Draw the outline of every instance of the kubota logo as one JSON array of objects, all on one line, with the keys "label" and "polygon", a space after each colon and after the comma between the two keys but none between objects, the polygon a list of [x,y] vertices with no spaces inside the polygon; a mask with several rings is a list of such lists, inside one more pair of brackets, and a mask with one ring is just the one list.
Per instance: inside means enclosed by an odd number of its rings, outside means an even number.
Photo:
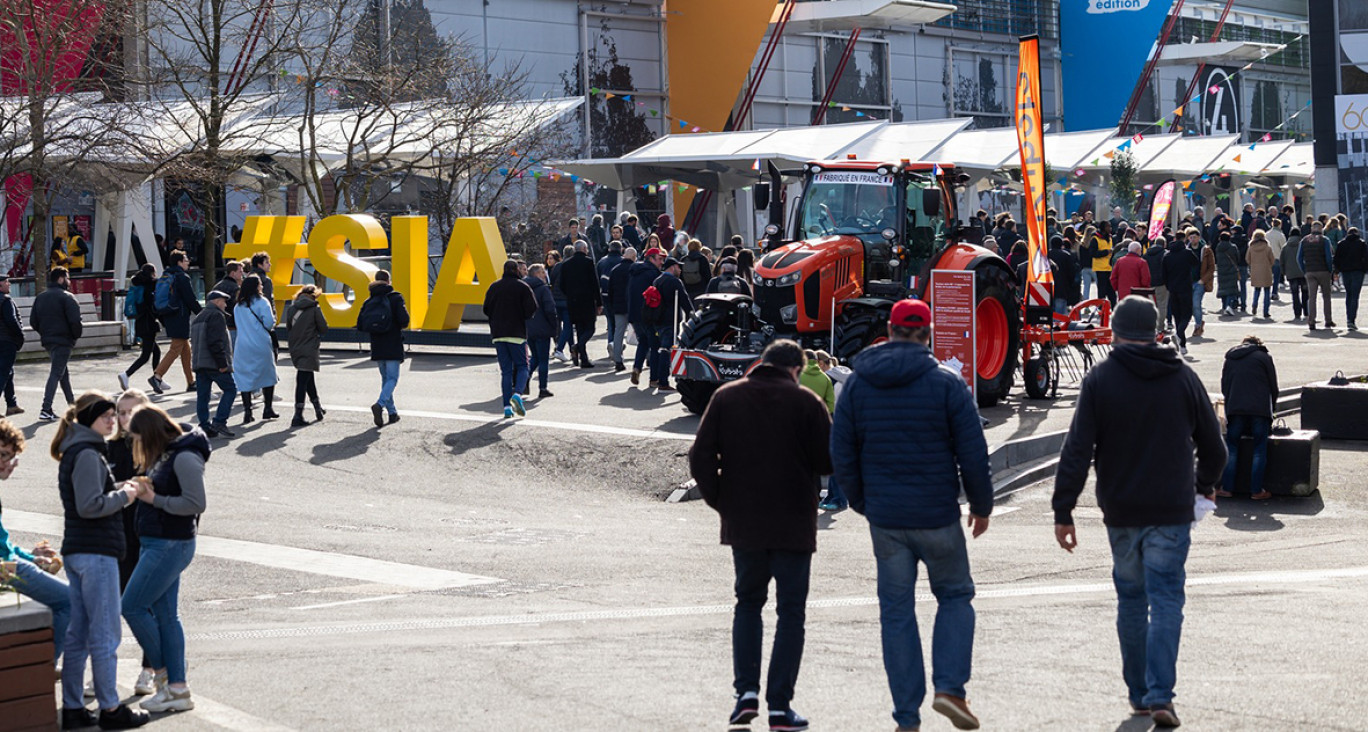
[{"label": "kubota logo", "polygon": [[1145,9],[1149,4],[1150,0],[1087,0],[1087,14],[1097,14],[1127,11],[1137,11]]}]

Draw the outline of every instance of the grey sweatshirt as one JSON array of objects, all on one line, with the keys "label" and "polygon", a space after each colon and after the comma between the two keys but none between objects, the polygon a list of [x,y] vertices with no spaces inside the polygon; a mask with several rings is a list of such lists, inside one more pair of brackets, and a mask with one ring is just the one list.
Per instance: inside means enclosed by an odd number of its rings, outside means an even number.
[{"label": "grey sweatshirt", "polygon": [[[72,481],[74,499],[79,517],[90,519],[101,518],[118,512],[127,506],[125,494],[117,492],[103,493],[109,469],[107,464],[97,452],[86,450],[78,455],[73,466]],[[102,444],[106,439],[94,430],[79,424],[71,424],[60,448],[64,454],[77,444],[86,443]]]},{"label": "grey sweatshirt", "polygon": [[201,454],[189,450],[179,452],[174,461],[173,469],[181,488],[181,496],[156,495],[153,502],[155,507],[173,515],[190,516],[204,513],[206,506],[206,495],[204,481],[206,462]]}]

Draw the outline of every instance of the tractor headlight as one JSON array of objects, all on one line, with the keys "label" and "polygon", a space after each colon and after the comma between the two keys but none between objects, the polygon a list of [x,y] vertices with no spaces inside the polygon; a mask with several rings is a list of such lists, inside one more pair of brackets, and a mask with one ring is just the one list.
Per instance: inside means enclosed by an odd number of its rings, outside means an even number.
[{"label": "tractor headlight", "polygon": [[782,321],[786,324],[795,324],[798,316],[797,307],[796,303],[780,308],[780,316]]},{"label": "tractor headlight", "polygon": [[752,271],[752,282],[756,287],[764,285],[764,278],[757,272]]},{"label": "tractor headlight", "polygon": [[780,277],[775,280],[775,286],[782,287],[793,285],[796,285],[801,280],[802,272],[795,272]]},{"label": "tractor headlight", "polygon": [[764,228],[764,232],[766,236],[774,236],[779,233],[779,229],[778,225],[771,223]]},{"label": "tractor headlight", "polygon": [[882,230],[881,235],[885,240],[889,241],[893,241],[897,236],[897,231],[893,228],[889,227]]}]

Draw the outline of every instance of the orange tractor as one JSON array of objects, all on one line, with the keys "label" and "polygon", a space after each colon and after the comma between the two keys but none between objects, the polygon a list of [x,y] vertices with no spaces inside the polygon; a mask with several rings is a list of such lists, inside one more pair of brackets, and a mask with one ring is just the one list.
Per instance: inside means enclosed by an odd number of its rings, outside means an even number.
[{"label": "orange tractor", "polygon": [[976,280],[977,394],[980,405],[989,407],[1007,395],[1013,384],[1022,337],[1022,303],[1016,276],[1001,257],[983,248],[959,242],[954,191],[964,181],[956,167],[926,162],[811,161],[802,170],[802,195],[787,233],[783,228],[781,203],[770,192],[779,188],[780,172],[770,166],[771,183],[755,185],[756,210],[770,209],[765,248],[751,276],[752,297],[737,294],[707,295],[697,298],[695,313],[683,326],[672,354],[671,368],[685,407],[700,414],[719,385],[743,377],[757,364],[763,347],[776,338],[792,338],[809,348],[826,350],[845,363],[866,347],[885,341],[887,317],[894,301],[908,297],[925,297],[932,269],[973,270]]}]

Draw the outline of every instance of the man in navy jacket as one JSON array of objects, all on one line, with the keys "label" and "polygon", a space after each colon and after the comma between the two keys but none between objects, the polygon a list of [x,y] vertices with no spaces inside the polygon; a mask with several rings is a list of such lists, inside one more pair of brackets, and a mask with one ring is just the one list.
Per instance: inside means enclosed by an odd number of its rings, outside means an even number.
[{"label": "man in navy jacket", "polygon": [[937,363],[929,350],[931,314],[926,302],[905,299],[892,306],[888,329],[889,341],[860,353],[838,401],[832,432],[832,453],[835,477],[847,495],[852,509],[868,518],[876,557],[884,660],[899,730],[920,727],[920,707],[925,695],[925,677],[914,607],[917,562],[924,563],[938,606],[932,653],[935,698],[932,707],[962,729],[977,729],[978,723],[966,704],[964,687],[970,677],[975,616],[971,602],[974,594],[964,534],[958,524],[961,485],[969,501],[969,525],[975,538],[987,531],[993,496],[986,442],[974,400],[960,373]]}]

